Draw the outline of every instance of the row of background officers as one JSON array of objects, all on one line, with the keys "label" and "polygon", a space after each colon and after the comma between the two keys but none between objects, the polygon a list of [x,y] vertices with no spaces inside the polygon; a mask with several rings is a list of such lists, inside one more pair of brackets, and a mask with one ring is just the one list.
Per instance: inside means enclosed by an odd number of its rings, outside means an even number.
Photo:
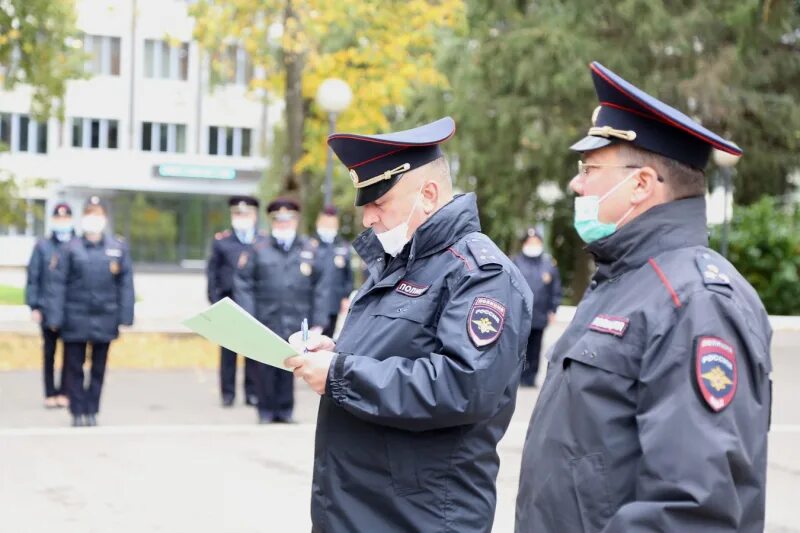
[{"label": "row of background officers", "polygon": [[[55,206],[51,220],[52,235],[37,242],[27,269],[26,302],[42,331],[44,396],[46,408],[69,407],[74,426],[96,425],[110,342],[118,336],[119,326],[133,324],[133,271],[129,251],[123,239],[107,235],[107,207],[95,195],[86,203],[80,224],[81,236],[75,232],[71,207],[64,202]],[[300,205],[290,198],[277,198],[266,207],[270,232],[258,231],[259,200],[248,196],[230,197],[231,228],[215,234],[207,264],[207,299],[213,304],[228,296],[286,340],[305,318],[321,333],[333,338],[339,318],[345,315],[354,285],[350,243],[340,235],[337,208],[325,207],[317,217],[314,238],[299,235]],[[560,277],[554,260],[544,252],[541,233],[530,227],[521,237],[521,253],[513,258],[535,295],[533,326],[528,340],[527,359],[521,383],[524,387],[535,384],[544,329],[552,322],[561,298]],[[291,422],[293,409],[293,379],[291,374],[244,358],[244,403],[258,408],[258,422]],[[221,347],[219,368],[221,403],[227,408],[235,405],[237,354]],[[59,337],[64,341],[64,359],[60,379],[56,381],[55,354]],[[88,379],[83,370],[91,346]]]},{"label": "row of background officers", "polygon": [[[299,235],[300,205],[290,198],[276,198],[265,208],[270,222],[270,233],[257,231],[259,200],[246,196],[230,197],[231,229],[216,234],[207,264],[208,298],[212,304],[228,296],[256,318],[285,339],[300,328],[301,322],[307,318],[311,328],[333,338],[338,319],[346,313],[354,284],[349,242],[340,236],[338,213],[334,207],[325,207],[316,219],[316,236],[308,237]],[[534,318],[527,346],[527,361],[522,378],[522,386],[535,386],[544,329],[553,321],[561,299],[560,277],[554,260],[544,252],[541,232],[530,227],[522,236],[522,252],[513,258],[535,295]],[[257,406],[259,423],[291,422],[293,406],[293,375],[245,358],[244,398],[247,405]],[[220,389],[222,406],[234,406],[237,356],[225,348],[220,349]]]}]

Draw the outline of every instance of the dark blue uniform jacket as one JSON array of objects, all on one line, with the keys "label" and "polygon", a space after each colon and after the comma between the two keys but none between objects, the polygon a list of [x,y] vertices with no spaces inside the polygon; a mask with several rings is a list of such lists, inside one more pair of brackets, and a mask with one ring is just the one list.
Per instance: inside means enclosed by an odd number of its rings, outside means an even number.
[{"label": "dark blue uniform jacket", "polygon": [[335,351],[325,394],[320,401],[316,438],[312,504],[313,528],[319,532],[399,532],[422,531],[490,532],[496,504],[495,482],[499,465],[496,447],[511,419],[530,326],[532,295],[520,272],[489,238],[481,233],[474,194],[461,195],[432,215],[415,233],[412,240],[395,259],[385,255],[372,230],[367,230],[355,241],[355,250],[368,263],[370,276],[354,298]]}]

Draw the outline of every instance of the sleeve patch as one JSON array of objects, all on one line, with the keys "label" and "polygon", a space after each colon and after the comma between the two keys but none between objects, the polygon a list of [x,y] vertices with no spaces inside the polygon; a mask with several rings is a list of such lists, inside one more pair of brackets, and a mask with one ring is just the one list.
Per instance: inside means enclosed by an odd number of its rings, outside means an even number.
[{"label": "sleeve patch", "polygon": [[717,337],[700,336],[695,341],[694,375],[700,396],[706,405],[714,412],[720,412],[732,402],[737,388],[738,378],[738,372],[734,347],[729,343]]},{"label": "sleeve patch", "polygon": [[486,297],[476,297],[467,316],[467,328],[470,339],[477,348],[481,348],[493,343],[500,337],[504,324],[506,311],[506,307],[496,300]]}]

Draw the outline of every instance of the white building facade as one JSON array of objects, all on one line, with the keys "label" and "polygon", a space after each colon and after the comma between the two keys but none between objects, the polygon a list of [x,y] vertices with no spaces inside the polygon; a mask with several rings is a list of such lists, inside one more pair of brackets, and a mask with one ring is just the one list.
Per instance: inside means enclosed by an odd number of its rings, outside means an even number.
[{"label": "white building facade", "polygon": [[84,34],[79,45],[91,56],[85,65],[89,79],[68,82],[64,119],[37,123],[29,117],[31,89],[23,86],[9,92],[0,92],[0,140],[10,148],[0,155],[0,167],[14,174],[31,209],[25,227],[0,228],[0,264],[25,264],[35,239],[47,233],[47,221],[54,205],[62,200],[71,204],[77,223],[83,203],[93,194],[102,197],[110,207],[113,231],[128,239],[135,261],[191,266],[204,258],[213,233],[228,226],[227,196],[238,194],[255,194],[267,164],[268,133],[283,104],[246,91],[253,69],[243,51],[232,44],[228,56],[232,69],[227,83],[210,88],[208,60],[192,37],[193,20],[187,15],[188,2],[180,0],[78,0],[78,27]]}]

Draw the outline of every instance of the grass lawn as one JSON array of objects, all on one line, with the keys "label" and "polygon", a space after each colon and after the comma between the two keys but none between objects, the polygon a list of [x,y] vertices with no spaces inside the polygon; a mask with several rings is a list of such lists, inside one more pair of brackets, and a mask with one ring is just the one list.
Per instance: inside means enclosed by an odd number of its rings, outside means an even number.
[{"label": "grass lawn", "polygon": [[0,284],[0,305],[24,305],[24,289]]}]

